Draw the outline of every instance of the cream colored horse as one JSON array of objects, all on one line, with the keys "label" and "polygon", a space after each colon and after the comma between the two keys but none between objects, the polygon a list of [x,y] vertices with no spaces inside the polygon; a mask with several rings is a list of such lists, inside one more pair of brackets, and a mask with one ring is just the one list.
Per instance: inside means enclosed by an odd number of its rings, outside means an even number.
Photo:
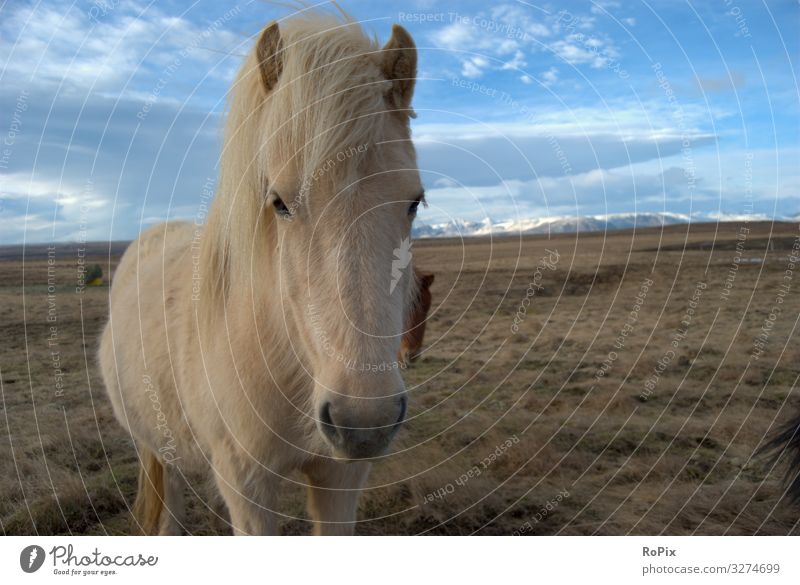
[{"label": "cream colored horse", "polygon": [[110,318],[102,336],[99,361],[116,417],[134,437],[142,463],[135,511],[144,532],[179,533],[183,527],[184,472],[209,469],[226,505],[235,534],[268,534],[277,532],[276,495],[279,482],[299,469],[308,482],[308,505],[317,533],[353,533],[357,502],[373,459],[385,453],[406,413],[406,392],[396,359],[406,312],[416,286],[406,252],[411,224],[423,194],[409,128],[417,56],[412,38],[397,25],[382,50],[348,17],[313,15],[268,25],[246,60],[232,88],[218,190],[204,230],[187,223],[163,224],[149,229],[127,249],[116,272],[110,296]]}]

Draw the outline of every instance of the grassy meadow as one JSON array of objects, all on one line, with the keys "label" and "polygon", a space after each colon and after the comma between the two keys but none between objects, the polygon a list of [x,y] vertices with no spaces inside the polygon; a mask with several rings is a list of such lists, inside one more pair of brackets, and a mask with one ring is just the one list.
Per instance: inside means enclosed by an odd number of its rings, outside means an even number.
[{"label": "grassy meadow", "polygon": [[[414,263],[436,275],[424,354],[404,373],[410,392],[409,419],[387,459],[375,466],[361,501],[358,534],[799,534],[800,509],[783,499],[783,470],[755,453],[766,436],[800,407],[797,321],[800,314],[800,275],[795,268],[788,291],[782,287],[799,231],[797,224],[725,223],[613,232],[503,238],[420,240],[413,245]],[[82,252],[71,246],[29,248],[24,259],[12,249],[0,249],[0,409],[0,530],[6,534],[130,534],[130,507],[135,493],[137,462],[131,439],[115,421],[94,358],[107,311],[108,285],[81,288],[80,262],[95,262],[112,271],[124,246],[97,244]],[[214,496],[204,478],[197,478],[190,499],[189,531],[194,534],[227,533],[228,527],[212,513]],[[309,533],[303,493],[287,485],[281,506],[285,534]]]}]

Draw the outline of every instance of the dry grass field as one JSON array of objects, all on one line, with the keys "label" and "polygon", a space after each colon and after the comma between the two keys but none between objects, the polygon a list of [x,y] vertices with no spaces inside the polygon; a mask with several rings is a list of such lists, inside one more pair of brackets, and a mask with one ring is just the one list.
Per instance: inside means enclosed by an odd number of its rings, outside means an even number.
[{"label": "dry grass field", "polygon": [[[739,224],[677,226],[661,229],[500,239],[422,240],[413,245],[416,265],[437,275],[424,355],[404,374],[410,390],[410,415],[391,456],[375,466],[361,503],[358,534],[799,534],[800,509],[783,498],[782,472],[754,453],[766,435],[798,408],[800,274],[795,268],[788,290],[781,289],[791,250],[800,235],[797,224],[749,224],[747,234]],[[78,251],[60,246],[48,274],[47,249],[31,250],[24,263],[9,250],[0,252],[0,369],[2,397],[0,421],[0,528],[5,534],[129,534],[129,507],[134,496],[137,463],[133,445],[113,417],[94,358],[107,310],[107,286],[76,291]],[[211,493],[200,477],[190,500],[190,533],[226,533],[226,526],[210,510]],[[287,485],[281,508],[286,534],[308,534],[303,493]],[[110,268],[98,244],[89,260]],[[118,261],[120,246],[114,246],[111,267]]]}]

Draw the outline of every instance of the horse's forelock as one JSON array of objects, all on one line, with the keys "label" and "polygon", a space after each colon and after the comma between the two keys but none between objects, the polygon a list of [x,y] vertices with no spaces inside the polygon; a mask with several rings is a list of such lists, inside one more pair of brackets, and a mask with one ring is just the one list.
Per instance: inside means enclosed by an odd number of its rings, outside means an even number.
[{"label": "horse's forelock", "polygon": [[[279,159],[292,162],[302,184],[321,180],[345,183],[374,153],[372,146],[382,138],[386,97],[392,86],[380,70],[380,48],[376,40],[369,39],[358,24],[350,20],[326,15],[314,15],[290,20],[280,28],[285,49],[282,78],[271,98],[265,128],[265,149],[277,149]],[[357,149],[361,156],[347,156],[353,149]]]}]

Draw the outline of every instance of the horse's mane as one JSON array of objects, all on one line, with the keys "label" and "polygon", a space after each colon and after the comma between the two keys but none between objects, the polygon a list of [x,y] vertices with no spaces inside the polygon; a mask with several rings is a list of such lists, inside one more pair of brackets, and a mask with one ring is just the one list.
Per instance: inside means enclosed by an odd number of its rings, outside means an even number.
[{"label": "horse's mane", "polygon": [[[391,88],[380,67],[380,48],[376,40],[368,38],[359,25],[347,15],[334,16],[326,13],[309,13],[280,22],[283,67],[277,86],[268,94],[262,82],[256,48],[250,51],[231,88],[218,187],[203,238],[200,263],[202,274],[201,303],[216,313],[228,289],[236,286],[249,288],[252,269],[268,263],[271,227],[276,219],[264,210],[268,185],[282,169],[266,169],[267,155],[275,149],[283,161],[292,159],[302,184],[311,184],[311,178],[327,161],[336,160],[335,164],[326,166],[324,180],[339,184],[349,184],[349,180],[373,153],[372,146],[384,133],[382,112],[386,111],[385,95]],[[346,149],[365,147],[368,155],[337,160],[336,155]],[[283,194],[287,204],[299,193]]]}]

